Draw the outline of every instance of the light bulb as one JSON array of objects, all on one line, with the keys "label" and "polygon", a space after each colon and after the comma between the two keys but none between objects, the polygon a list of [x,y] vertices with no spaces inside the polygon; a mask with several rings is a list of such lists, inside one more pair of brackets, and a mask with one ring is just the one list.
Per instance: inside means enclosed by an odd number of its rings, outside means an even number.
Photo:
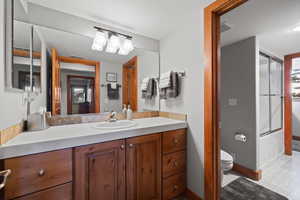
[{"label": "light bulb", "polygon": [[119,37],[115,35],[111,35],[110,39],[109,40],[107,45],[106,52],[111,53],[116,53],[117,51],[120,47],[120,39]]},{"label": "light bulb", "polygon": [[93,50],[102,51],[107,42],[107,34],[106,32],[98,31],[97,32],[94,39],[92,47]]},{"label": "light bulb", "polygon": [[134,48],[133,44],[131,39],[129,39],[125,38],[123,41],[123,42],[120,48],[119,53],[121,55],[128,55]]}]

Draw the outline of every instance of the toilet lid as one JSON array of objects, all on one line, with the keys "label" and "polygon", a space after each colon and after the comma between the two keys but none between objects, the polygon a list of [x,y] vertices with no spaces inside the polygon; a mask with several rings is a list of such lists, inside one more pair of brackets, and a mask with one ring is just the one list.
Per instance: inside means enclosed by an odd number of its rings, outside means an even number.
[{"label": "toilet lid", "polygon": [[228,153],[222,150],[221,151],[221,161],[229,162],[233,162],[233,157]]}]

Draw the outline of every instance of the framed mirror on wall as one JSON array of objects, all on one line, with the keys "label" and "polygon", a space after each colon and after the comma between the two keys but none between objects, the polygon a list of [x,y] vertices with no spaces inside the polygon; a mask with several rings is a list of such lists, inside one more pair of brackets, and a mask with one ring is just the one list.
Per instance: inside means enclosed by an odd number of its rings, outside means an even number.
[{"label": "framed mirror on wall", "polygon": [[7,14],[6,46],[7,54],[6,79],[7,88],[17,91],[29,90],[36,93],[40,93],[43,99],[39,103],[54,115],[67,115],[112,112],[121,112],[124,106],[130,106],[132,110],[137,112],[148,111],[159,111],[159,105],[158,82],[159,78],[159,42],[151,39],[96,22],[84,18],[61,12],[52,7],[48,7],[39,1],[32,1],[12,0],[7,3]]}]

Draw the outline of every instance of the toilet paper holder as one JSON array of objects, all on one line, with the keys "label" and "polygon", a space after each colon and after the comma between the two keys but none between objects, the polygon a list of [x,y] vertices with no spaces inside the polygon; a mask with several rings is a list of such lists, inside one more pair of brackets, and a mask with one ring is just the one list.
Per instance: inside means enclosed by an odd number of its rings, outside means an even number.
[{"label": "toilet paper holder", "polygon": [[247,142],[247,138],[245,134],[237,132],[236,134],[235,132],[235,137],[234,137],[236,141],[239,141],[245,143]]}]

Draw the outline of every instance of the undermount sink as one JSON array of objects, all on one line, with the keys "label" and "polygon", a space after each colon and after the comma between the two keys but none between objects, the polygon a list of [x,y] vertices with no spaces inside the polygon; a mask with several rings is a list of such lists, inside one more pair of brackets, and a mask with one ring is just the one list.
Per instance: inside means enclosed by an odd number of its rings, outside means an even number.
[{"label": "undermount sink", "polygon": [[118,120],[120,121],[110,122],[102,122],[95,125],[94,128],[108,130],[119,129],[123,129],[132,127],[137,125],[137,123],[133,121],[127,120]]}]

